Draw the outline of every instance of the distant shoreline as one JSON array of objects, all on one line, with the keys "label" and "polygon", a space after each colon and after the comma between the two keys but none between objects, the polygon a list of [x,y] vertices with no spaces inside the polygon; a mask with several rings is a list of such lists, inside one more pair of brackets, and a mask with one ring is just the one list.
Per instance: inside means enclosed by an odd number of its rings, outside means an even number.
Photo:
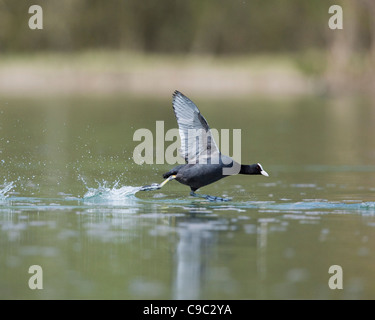
[{"label": "distant shoreline", "polygon": [[219,58],[207,56],[185,56],[145,55],[132,53],[114,52],[93,52],[66,54],[43,53],[31,55],[9,56],[2,56],[0,64],[0,95],[29,95],[27,96],[86,94],[126,94],[160,96],[168,95],[176,89],[203,96],[237,96],[241,95],[280,96],[319,95],[324,91],[324,76],[315,74],[310,75],[300,70],[293,62],[292,58],[272,56],[248,57],[244,56]]}]

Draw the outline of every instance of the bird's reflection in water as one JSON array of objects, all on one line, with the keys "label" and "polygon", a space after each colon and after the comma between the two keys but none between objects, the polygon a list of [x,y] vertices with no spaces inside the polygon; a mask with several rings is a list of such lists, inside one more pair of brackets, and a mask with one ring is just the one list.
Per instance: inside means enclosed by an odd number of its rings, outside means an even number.
[{"label": "bird's reflection in water", "polygon": [[257,228],[257,265],[258,283],[259,283],[258,287],[257,298],[264,299],[266,293],[264,289],[265,287],[265,283],[267,276],[267,258],[266,260],[267,252],[267,245],[268,225],[268,221],[260,221],[260,222]]},{"label": "bird's reflection in water", "polygon": [[[180,217],[176,220],[176,228],[178,231],[178,240],[174,254],[175,271],[173,285],[173,299],[202,299],[205,295],[204,289],[212,279],[211,271],[213,270],[217,256],[217,243],[220,237],[225,233],[230,232],[228,219],[210,215],[198,214],[191,213],[190,216]],[[249,242],[249,246],[256,245],[256,254],[248,258],[256,264],[255,274],[253,274],[257,279],[257,285],[251,291],[248,287],[243,288],[251,297],[263,299],[266,295],[266,284],[268,275],[267,268],[267,253],[269,226],[269,221],[266,219],[259,219],[255,230],[256,234],[250,235],[249,239],[255,237],[255,243]],[[230,282],[235,281],[236,275],[229,275]],[[249,254],[245,249],[244,254]],[[242,283],[237,284],[242,288]],[[220,281],[224,279],[216,279]]]},{"label": "bird's reflection in water", "polygon": [[207,268],[217,236],[216,226],[219,220],[215,217],[206,218],[201,215],[197,216],[192,212],[191,215],[183,219],[178,221],[177,225],[179,236],[179,241],[176,248],[175,257],[175,278],[173,282],[173,295],[174,299],[200,299],[201,293],[205,278]]}]

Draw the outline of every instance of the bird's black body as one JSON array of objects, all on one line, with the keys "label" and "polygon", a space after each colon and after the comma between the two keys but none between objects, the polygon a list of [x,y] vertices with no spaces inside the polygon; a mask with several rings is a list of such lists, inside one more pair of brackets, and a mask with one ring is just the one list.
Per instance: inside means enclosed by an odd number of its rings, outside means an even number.
[{"label": "bird's black body", "polygon": [[217,181],[225,177],[223,174],[223,166],[220,164],[186,164],[184,165],[179,165],[163,175],[164,178],[167,178],[172,175],[176,175],[175,179],[179,182],[189,186],[193,192],[202,187]]},{"label": "bird's black body", "polygon": [[186,165],[181,165],[174,168],[170,171],[164,174],[163,177],[167,178],[172,175],[176,175],[175,179],[179,182],[190,187],[193,192],[202,187],[217,181],[223,178],[222,171],[222,167],[219,165],[197,164],[184,164]]},{"label": "bird's black body", "polygon": [[[223,164],[221,160],[219,164],[185,164],[174,167],[173,169],[163,175],[163,178],[168,178],[173,175],[176,175],[175,179],[179,182],[190,187],[193,192],[204,186],[208,185],[228,176],[228,175],[223,174],[223,168],[232,168],[234,164],[239,164],[233,162],[228,165]],[[261,174],[261,170],[258,164],[248,165],[241,165],[239,173],[242,174]]]}]

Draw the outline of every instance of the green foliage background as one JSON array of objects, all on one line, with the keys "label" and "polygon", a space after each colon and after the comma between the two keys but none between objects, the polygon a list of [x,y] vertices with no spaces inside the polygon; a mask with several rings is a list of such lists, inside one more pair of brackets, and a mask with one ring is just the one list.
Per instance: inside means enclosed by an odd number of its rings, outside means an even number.
[{"label": "green foliage background", "polygon": [[[343,0],[339,1],[319,0],[164,0],[38,0],[32,2],[24,0],[1,0],[0,5],[0,51],[7,52],[45,50],[68,51],[97,48],[123,49],[147,52],[170,53],[211,53],[216,55],[273,52],[293,52],[328,48],[332,31],[328,28],[329,6],[333,4],[341,4],[344,9],[344,21],[347,28],[348,20],[355,21],[355,47],[359,50],[369,50],[374,36],[371,0]],[[28,29],[28,20],[31,16],[27,9],[33,4],[38,4],[43,8],[44,22],[44,30],[36,32]]]}]

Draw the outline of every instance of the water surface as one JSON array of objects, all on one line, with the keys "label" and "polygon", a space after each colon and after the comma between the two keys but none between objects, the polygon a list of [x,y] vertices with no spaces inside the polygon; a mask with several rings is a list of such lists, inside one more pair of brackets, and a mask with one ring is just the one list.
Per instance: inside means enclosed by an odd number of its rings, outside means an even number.
[{"label": "water surface", "polygon": [[[136,165],[131,157],[136,143],[132,138],[135,130],[145,127],[155,132],[155,121],[164,120],[166,130],[176,126],[170,100],[118,97],[2,98],[0,106],[0,299],[240,299],[375,299],[374,252],[375,230],[375,106],[365,99],[320,99],[271,100],[251,99],[225,100],[196,98],[199,107],[211,126],[217,128],[242,129],[242,162],[247,163],[260,162],[269,174],[270,178],[241,176],[229,177],[202,189],[202,193],[231,197],[231,202],[217,203],[190,197],[188,188],[173,180],[160,190],[149,192],[137,192],[139,186],[162,181],[161,175],[170,169],[172,165]],[[344,273],[343,290],[331,290],[328,285],[330,265],[340,265]],[[30,265],[40,265],[43,270],[43,290],[31,290],[28,285]]]}]

